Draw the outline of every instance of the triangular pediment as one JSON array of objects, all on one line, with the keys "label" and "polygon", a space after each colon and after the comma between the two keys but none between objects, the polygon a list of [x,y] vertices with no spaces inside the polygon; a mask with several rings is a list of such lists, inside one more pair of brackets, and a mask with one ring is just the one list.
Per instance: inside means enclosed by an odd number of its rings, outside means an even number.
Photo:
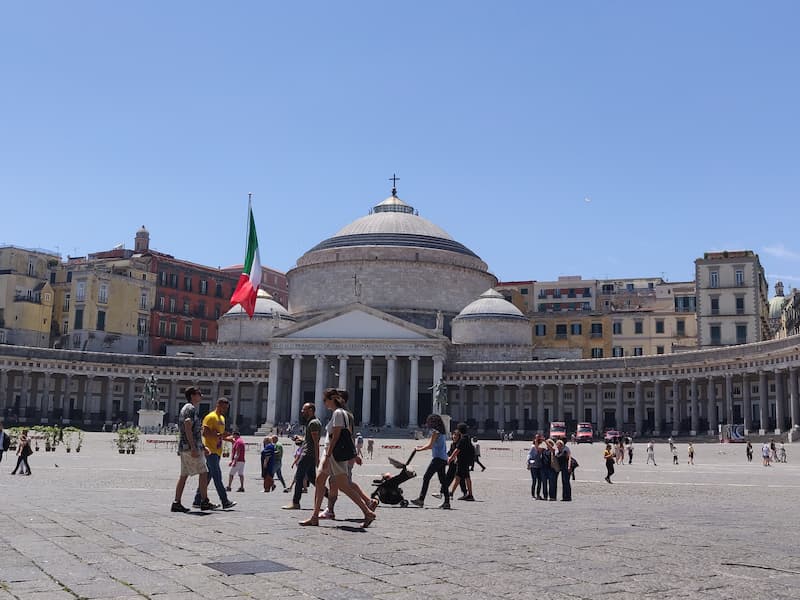
[{"label": "triangular pediment", "polygon": [[441,334],[425,329],[383,312],[361,305],[357,305],[321,315],[283,331],[275,337],[286,339],[355,339],[408,340],[423,340],[442,339]]}]

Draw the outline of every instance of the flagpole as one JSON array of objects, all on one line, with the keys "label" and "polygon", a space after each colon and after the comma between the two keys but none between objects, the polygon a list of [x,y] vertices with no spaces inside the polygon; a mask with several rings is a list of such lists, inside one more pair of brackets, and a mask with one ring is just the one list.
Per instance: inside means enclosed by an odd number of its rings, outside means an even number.
[{"label": "flagpole", "polygon": [[[249,233],[250,219],[250,215],[252,211],[252,193],[248,193],[248,209],[246,215],[246,226],[245,231]],[[243,319],[241,317],[239,320],[239,337],[238,342],[240,346],[241,344],[243,323]],[[243,313],[244,311],[244,307],[240,305]],[[246,242],[245,255],[247,251],[247,244]]]}]

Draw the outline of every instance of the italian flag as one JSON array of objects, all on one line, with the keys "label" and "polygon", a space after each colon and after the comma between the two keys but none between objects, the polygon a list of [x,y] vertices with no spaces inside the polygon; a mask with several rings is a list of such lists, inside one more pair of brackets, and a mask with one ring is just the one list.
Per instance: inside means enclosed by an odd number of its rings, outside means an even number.
[{"label": "italian flag", "polygon": [[262,272],[260,260],[257,236],[251,202],[248,202],[248,230],[245,263],[236,288],[230,302],[232,307],[239,303],[251,319],[254,314],[257,292],[261,282]]}]

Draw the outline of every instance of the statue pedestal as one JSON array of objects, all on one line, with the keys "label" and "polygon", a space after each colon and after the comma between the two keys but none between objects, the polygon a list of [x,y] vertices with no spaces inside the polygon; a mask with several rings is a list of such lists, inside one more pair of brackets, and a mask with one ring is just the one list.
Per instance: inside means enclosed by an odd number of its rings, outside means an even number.
[{"label": "statue pedestal", "polygon": [[139,416],[138,421],[138,426],[140,430],[146,433],[159,431],[163,425],[163,421],[164,411],[156,410],[141,409],[137,412]]},{"label": "statue pedestal", "polygon": [[446,435],[449,436],[451,432],[451,418],[453,418],[449,415],[443,414],[441,415],[440,415],[444,424]]}]

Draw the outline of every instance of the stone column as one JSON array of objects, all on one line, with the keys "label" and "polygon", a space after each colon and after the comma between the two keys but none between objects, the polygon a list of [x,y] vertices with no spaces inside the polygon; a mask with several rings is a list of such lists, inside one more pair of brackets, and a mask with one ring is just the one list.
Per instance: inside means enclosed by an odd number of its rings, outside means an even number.
[{"label": "stone column", "polygon": [[635,432],[635,436],[641,436],[643,431],[644,415],[644,411],[642,391],[642,381],[635,381],[634,400],[634,410]]},{"label": "stone column", "polygon": [[494,419],[498,424],[499,429],[505,429],[505,386],[502,384],[498,384],[495,397],[494,408]]},{"label": "stone column", "polygon": [[337,357],[339,361],[339,372],[337,388],[343,390],[347,390],[347,384],[348,380],[347,376],[348,362],[348,355],[338,355]]},{"label": "stone column", "polygon": [[268,378],[266,423],[273,427],[276,423],[277,419],[277,404],[279,380],[280,356],[278,353],[271,353],[269,356],[269,373]]},{"label": "stone column", "polygon": [[180,405],[181,405],[178,398],[178,381],[175,377],[169,379],[169,397],[167,403],[167,422],[172,422],[173,420],[177,420],[177,417]]},{"label": "stone column", "polygon": [[387,377],[386,400],[386,425],[394,428],[396,424],[395,421],[395,394],[396,382],[397,360],[396,355],[387,355]]},{"label": "stone column", "polygon": [[710,376],[708,377],[707,396],[707,409],[708,431],[708,435],[718,435],[718,427],[716,403],[716,390],[714,378]]},{"label": "stone column", "polygon": [[516,387],[516,409],[517,431],[521,433],[525,430],[524,401],[524,395],[525,385],[519,382]]},{"label": "stone column", "polygon": [[800,426],[800,404],[798,404],[798,393],[797,368],[791,368],[788,370],[789,380],[789,388],[790,408],[791,424],[792,428]]},{"label": "stone column", "polygon": [[776,370],[774,373],[776,394],[775,399],[775,405],[776,425],[774,433],[776,434],[780,434],[784,428],[785,416],[785,403],[784,380],[784,376],[782,370]]},{"label": "stone column", "polygon": [[551,421],[563,421],[564,417],[564,384],[560,382],[557,386],[557,392],[556,405],[554,408],[554,418],[551,419]]},{"label": "stone column", "polygon": [[62,396],[62,420],[69,420],[71,409],[71,400],[72,378],[72,374],[66,374],[64,382],[64,388]]},{"label": "stone column", "polygon": [[759,374],[759,435],[766,435],[769,415],[769,405],[767,373],[764,371],[760,371]]},{"label": "stone column", "polygon": [[728,425],[732,425],[734,423],[733,414],[733,378],[732,374],[726,374],[724,379],[725,381],[725,413],[724,417],[725,421]]},{"label": "stone column", "polygon": [[[419,357],[415,355],[409,356],[410,366],[409,389],[409,409],[408,428],[415,429],[419,426],[418,403],[419,371]],[[461,397],[463,398],[463,385]]]},{"label": "stone column", "polygon": [[232,397],[230,403],[230,411],[228,419],[230,428],[236,427],[238,423],[238,419],[240,402],[241,385],[240,384],[239,374],[237,371],[232,388]]},{"label": "stone column", "polygon": [[479,430],[484,430],[485,426],[485,422],[488,417],[486,409],[487,405],[487,392],[485,384],[482,383],[477,385],[479,390],[478,399],[478,404],[477,417]]},{"label": "stone column", "polygon": [[105,422],[110,424],[112,422],[113,404],[113,386],[114,378],[109,375],[106,379],[106,392],[105,396],[104,417]]},{"label": "stone column", "polygon": [[51,402],[51,389],[52,381],[50,371],[44,373],[43,382],[42,401],[41,399],[42,407],[42,417],[47,419],[49,423],[52,415]]},{"label": "stone column", "polygon": [[537,431],[544,434],[544,385],[539,383],[536,387],[536,405]]},{"label": "stone column", "polygon": [[24,371],[22,374],[22,386],[20,392],[20,415],[28,415],[30,411],[29,403],[31,382],[30,371]]},{"label": "stone column", "polygon": [[583,422],[584,420],[585,409],[584,404],[584,387],[582,383],[577,384],[576,392],[577,396],[575,404],[575,416],[576,422]]},{"label": "stone column", "polygon": [[681,417],[680,404],[680,384],[677,379],[673,379],[672,384],[672,421],[671,436],[678,436]]},{"label": "stone column", "polygon": [[315,411],[316,417],[322,419],[324,416],[325,409],[323,399],[323,394],[325,387],[326,363],[326,359],[325,355],[315,355],[316,362],[315,381]]},{"label": "stone column", "polygon": [[92,389],[95,378],[87,375],[84,379],[84,383],[83,394],[78,396],[78,402],[81,408],[83,422],[85,423],[90,421],[93,390]]},{"label": "stone column", "polygon": [[691,426],[690,435],[696,436],[699,428],[699,413],[698,390],[697,381],[696,377],[692,377],[690,381],[691,405]]},{"label": "stone column", "polygon": [[664,418],[664,410],[662,394],[662,382],[659,380],[654,380],[654,436],[660,436],[661,434],[662,425]]},{"label": "stone column", "polygon": [[8,373],[5,369],[0,372],[0,415],[2,415],[4,410],[7,406]]},{"label": "stone column", "polygon": [[617,382],[615,388],[615,409],[616,429],[621,432],[623,431],[625,419],[624,408],[624,388],[622,382]]},{"label": "stone column", "polygon": [[362,423],[365,427],[371,423],[371,396],[372,364],[373,357],[370,355],[363,355],[364,367],[363,379],[362,402],[362,409],[361,413]]},{"label": "stone column", "polygon": [[301,354],[293,354],[291,357],[293,362],[292,375],[291,403],[290,410],[290,420],[292,425],[300,423],[301,397],[301,384],[302,362],[303,358]]},{"label": "stone column", "polygon": [[598,434],[604,430],[604,413],[603,408],[604,404],[603,391],[603,384],[599,382],[596,385],[596,389],[595,393],[596,397],[596,409],[597,413],[595,419],[597,427],[596,434]]},{"label": "stone column", "polygon": [[[458,394],[460,401],[460,421],[466,422],[469,417],[468,402],[466,385],[463,383],[459,383],[459,394]],[[416,428],[416,423],[412,425]]]},{"label": "stone column", "polygon": [[751,400],[750,396],[751,394],[749,378],[747,372],[742,375],[742,409],[744,421],[745,435],[749,435],[752,429],[752,415]]}]

